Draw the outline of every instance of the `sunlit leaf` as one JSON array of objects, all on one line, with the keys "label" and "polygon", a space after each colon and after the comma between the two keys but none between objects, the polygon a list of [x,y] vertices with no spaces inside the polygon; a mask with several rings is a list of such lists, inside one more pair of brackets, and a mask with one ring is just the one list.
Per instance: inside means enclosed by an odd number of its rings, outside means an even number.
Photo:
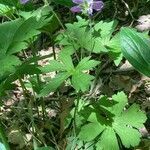
[{"label": "sunlit leaf", "polygon": [[144,74],[149,77],[150,77],[150,40],[146,38],[140,33],[139,33],[134,30],[130,28],[122,28],[121,33],[121,45],[123,54],[128,61],[140,72]]}]

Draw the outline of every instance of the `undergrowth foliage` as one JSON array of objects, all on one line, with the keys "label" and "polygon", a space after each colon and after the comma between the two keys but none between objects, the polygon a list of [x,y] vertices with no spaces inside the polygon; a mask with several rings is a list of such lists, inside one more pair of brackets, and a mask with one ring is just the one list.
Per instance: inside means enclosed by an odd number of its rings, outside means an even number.
[{"label": "undergrowth foliage", "polygon": [[[148,76],[150,75],[150,48],[148,36],[146,34],[138,33],[135,29],[129,28],[122,28],[120,33],[117,20],[107,21],[109,20],[94,20],[91,15],[88,19],[76,15],[76,22],[63,24],[56,13],[50,5],[49,1],[44,1],[44,6],[37,8],[36,3],[34,7],[33,1],[22,1],[22,3],[16,0],[12,1],[6,1],[0,1],[0,17],[5,20],[0,24],[0,91],[1,106],[3,107],[6,99],[10,98],[14,90],[19,86],[23,97],[20,103],[15,106],[16,110],[12,113],[14,118],[19,120],[16,126],[3,117],[0,119],[0,149],[7,150],[13,149],[16,142],[12,143],[10,138],[8,142],[9,130],[17,126],[20,137],[24,132],[31,133],[31,139],[23,144],[17,143],[21,150],[29,146],[29,149],[40,150],[62,149],[71,150],[75,149],[100,150],[117,150],[125,148],[133,148],[139,144],[142,136],[138,129],[143,127],[147,118],[144,112],[140,111],[140,107],[136,104],[129,105],[127,95],[122,91],[118,91],[117,94],[110,96],[105,95],[100,92],[95,95],[93,94],[97,84],[102,76],[101,72],[103,68],[104,62],[103,57],[115,67],[117,67],[123,59],[123,55],[140,72]],[[40,37],[45,34],[47,35],[52,47],[58,47],[60,51],[56,53],[53,48],[53,54],[49,55],[40,56],[37,49]],[[56,119],[48,118],[47,107],[56,109]],[[51,58],[54,54],[54,59],[51,59],[45,66],[38,63],[46,58]],[[72,6],[72,2],[59,1],[56,3]],[[84,8],[84,14],[88,12]],[[50,74],[48,78],[43,76]],[[17,108],[21,107],[21,111]],[[33,144],[28,145],[28,142]],[[63,30],[59,30],[61,27]]]}]

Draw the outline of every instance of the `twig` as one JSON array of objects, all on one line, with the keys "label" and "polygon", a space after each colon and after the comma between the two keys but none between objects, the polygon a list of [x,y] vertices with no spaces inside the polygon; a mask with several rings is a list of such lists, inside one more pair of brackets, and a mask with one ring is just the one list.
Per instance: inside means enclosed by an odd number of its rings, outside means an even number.
[{"label": "twig", "polygon": [[125,4],[125,5],[129,13],[133,20],[135,20],[134,16],[133,16],[129,6],[124,0],[121,1]]}]

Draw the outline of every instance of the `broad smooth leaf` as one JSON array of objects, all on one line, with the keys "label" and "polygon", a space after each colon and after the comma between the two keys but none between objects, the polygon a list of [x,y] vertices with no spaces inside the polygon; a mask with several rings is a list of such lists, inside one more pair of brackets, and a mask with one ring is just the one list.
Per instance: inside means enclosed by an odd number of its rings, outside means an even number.
[{"label": "broad smooth leaf", "polygon": [[2,76],[6,76],[10,74],[10,73],[14,73],[16,69],[15,66],[17,66],[21,64],[21,62],[17,57],[12,55],[13,56],[7,56],[0,58],[1,69],[0,72],[0,80]]},{"label": "broad smooth leaf", "polygon": [[21,64],[18,58],[17,57],[12,55],[13,54],[21,51],[22,50],[27,48],[28,46],[28,44],[27,43],[32,40],[33,41],[37,38],[35,38],[39,33],[40,35],[40,31],[38,29],[45,25],[46,22],[47,24],[47,20],[42,17],[41,16],[40,20],[36,20],[36,17],[31,17],[27,19],[24,19],[22,18],[6,22],[0,24],[0,47],[0,62],[2,66],[2,68],[0,74],[0,78],[3,76],[9,75],[9,74],[14,72],[14,66],[19,66],[17,65]]},{"label": "broad smooth leaf", "polygon": [[40,32],[39,29],[47,23],[47,20],[44,20],[42,17],[41,20],[37,20],[36,17],[31,17],[27,19],[18,19],[11,21],[10,21],[0,24],[0,44],[0,57],[5,54],[7,53],[7,55],[13,54],[22,50],[28,47],[27,41],[28,42],[32,40],[37,38],[33,38],[41,33]]},{"label": "broad smooth leaf", "polygon": [[6,54],[6,53],[8,49],[11,44],[11,43],[13,40],[14,35],[17,31],[17,30],[21,25],[23,22],[23,20],[21,19],[15,19],[17,20],[7,22],[0,24],[0,34],[1,32],[0,36],[0,40],[1,38],[0,43],[0,57],[1,57]]},{"label": "broad smooth leaf", "polygon": [[121,46],[123,54],[128,61],[140,72],[149,77],[150,77],[150,40],[146,38],[140,33],[139,33],[134,30],[130,28],[122,28],[121,31]]}]

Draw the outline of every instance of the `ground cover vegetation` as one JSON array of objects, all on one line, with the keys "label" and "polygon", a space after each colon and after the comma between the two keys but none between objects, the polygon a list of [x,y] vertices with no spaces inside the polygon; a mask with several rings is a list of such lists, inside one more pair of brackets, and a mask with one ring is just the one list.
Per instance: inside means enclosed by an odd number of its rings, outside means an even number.
[{"label": "ground cover vegetation", "polygon": [[150,146],[150,42],[150,0],[38,0],[0,0],[0,87],[0,150],[104,150],[149,150]]}]

